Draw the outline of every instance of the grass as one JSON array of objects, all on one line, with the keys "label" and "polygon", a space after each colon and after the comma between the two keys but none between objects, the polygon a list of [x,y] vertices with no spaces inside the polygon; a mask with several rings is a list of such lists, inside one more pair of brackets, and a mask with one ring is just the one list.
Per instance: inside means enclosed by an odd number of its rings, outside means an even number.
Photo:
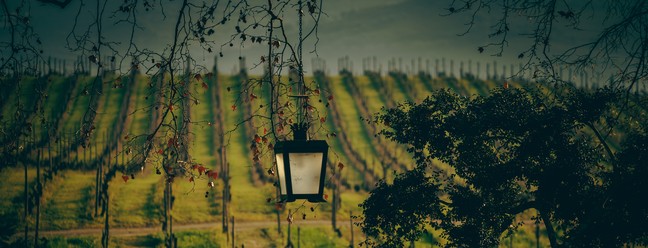
[{"label": "grass", "polygon": [[[56,120],[52,119],[61,115],[65,110],[65,98],[67,93],[66,91],[71,80],[70,78],[65,78],[61,76],[57,75],[53,75],[46,78],[46,80],[50,80],[49,87],[47,90],[47,97],[43,105],[43,109],[44,113],[48,113],[48,115],[45,115],[45,121],[51,123],[52,125],[56,124]],[[41,128],[40,136],[45,138],[46,134],[45,128]]]},{"label": "grass", "polygon": [[[326,140],[329,146],[329,152],[328,161],[330,161],[334,164],[341,162],[345,164],[350,164],[346,153],[341,152],[343,151],[340,138],[330,136],[330,133],[335,133],[344,130],[340,127],[336,127],[333,122],[333,119],[329,111],[333,111],[332,106],[327,107],[321,107],[320,111],[326,111],[326,121],[320,127],[325,130],[326,134],[317,133],[320,135],[315,138]],[[342,170],[341,177],[347,180],[352,185],[358,185],[362,184],[362,179],[361,172],[355,166],[351,166],[351,169]],[[327,97],[333,92],[322,92],[320,98],[324,106],[327,101]],[[337,103],[338,99],[333,101]],[[331,175],[330,173],[326,175]]]},{"label": "grass", "polygon": [[19,114],[23,116],[28,116],[32,111],[37,98],[37,92],[34,90],[39,80],[38,78],[26,77],[22,77],[19,86],[14,88],[15,92],[13,94],[9,94],[6,103],[3,108],[2,112],[3,120],[7,120],[11,123],[15,122],[15,118],[19,105],[22,110]]},{"label": "grass", "polygon": [[[274,187],[270,186],[266,186],[259,188],[254,186],[251,176],[252,162],[249,155],[249,149],[248,145],[253,137],[246,137],[244,128],[241,126],[225,136],[226,150],[230,170],[231,182],[230,180],[232,200],[231,214],[241,219],[254,220],[260,220],[267,219],[269,214],[273,212],[273,205],[266,202],[266,198],[270,198],[274,197]],[[223,111],[225,115],[225,122],[230,124],[225,124],[225,130],[233,130],[232,123],[238,123],[243,119],[242,110],[238,109],[234,111],[226,107]],[[239,85],[235,85],[234,81],[228,80],[224,83],[224,87],[231,86],[232,92],[223,95],[223,101],[221,106],[228,106],[232,105],[239,90]]]},{"label": "grass", "polygon": [[[188,181],[188,178],[177,178],[173,185],[173,191],[175,198],[175,202],[173,208],[173,219],[178,223],[198,223],[219,221],[221,217],[220,214],[220,207],[212,208],[208,199],[211,199],[217,195],[217,189],[210,189],[207,185],[207,180],[197,179],[196,180],[195,184]],[[206,198],[204,193],[207,191],[211,192],[208,196],[212,198]]]},{"label": "grass", "polygon": [[[102,84],[103,88],[103,93],[99,100],[97,114],[94,124],[96,128],[94,140],[96,144],[94,145],[98,145],[97,150],[101,152],[109,145],[109,142],[113,133],[118,132],[115,129],[118,125],[123,100],[126,94],[126,88],[112,88],[112,84]],[[123,79],[127,81],[131,79]],[[108,140],[104,140],[107,136]]]},{"label": "grass", "polygon": [[137,175],[134,179],[124,182],[119,175],[115,179],[111,181],[109,191],[110,195],[111,213],[112,226],[119,227],[131,227],[159,225],[161,216],[162,202],[156,198],[156,194],[163,192],[163,177],[154,173],[149,172],[152,168],[148,167],[143,175]]},{"label": "grass", "polygon": [[[148,92],[146,92],[148,85],[148,79],[141,76],[138,76],[135,84],[131,86],[133,91],[130,102],[134,105],[130,113],[128,113],[131,119],[130,127],[126,127],[124,134],[131,133],[129,134],[140,135],[147,134],[149,126],[151,123],[151,113],[154,101],[152,96],[147,98]],[[137,146],[143,144],[145,135],[142,138],[136,141],[133,145]]]},{"label": "grass", "polygon": [[95,174],[81,171],[75,171],[69,170],[67,171],[59,172],[60,179],[55,182],[53,181],[50,187],[51,195],[42,199],[44,203],[42,207],[41,226],[44,229],[48,229],[53,230],[78,228],[93,225],[92,209],[94,198],[94,186]]},{"label": "grass", "polygon": [[[63,171],[45,186],[40,226],[44,229],[66,229],[102,226],[103,218],[93,219],[95,173],[91,171]],[[231,173],[232,199],[229,213],[239,221],[276,221],[274,204],[265,202],[267,198],[275,198],[275,188],[269,184],[255,187],[251,175],[252,164],[249,146],[252,137],[248,137],[241,126],[225,137],[227,144],[226,150]],[[110,184],[111,204],[111,227],[159,226],[162,215],[163,177],[152,172],[153,168],[148,167],[125,184],[119,171]],[[353,100],[348,87],[342,84],[340,77],[330,77],[332,93],[343,123],[343,127],[334,127],[330,117],[323,123],[319,138],[326,139],[331,148],[329,159],[336,164],[340,161],[348,165],[341,173],[352,185],[360,183],[362,179],[356,166],[349,164],[347,155],[342,153],[339,138],[325,138],[327,132],[344,132],[348,134],[353,146],[370,165],[379,160],[374,147],[367,145],[374,138],[360,119],[360,110]],[[222,180],[216,180],[217,187],[210,189],[205,178],[196,178],[195,183],[189,183],[188,178],[177,177],[173,185],[175,200],[173,211],[174,224],[191,223],[220,222]],[[216,117],[208,92],[198,84],[192,84],[192,91],[201,104],[191,106],[192,124],[191,154],[196,161],[211,169],[219,168],[213,140],[219,127],[206,125],[208,121],[213,122]],[[362,210],[358,205],[367,197],[367,193],[346,189],[341,196],[341,209],[337,212],[338,225],[343,236],[339,239],[330,226],[304,226],[300,228],[301,247],[347,247],[351,238],[348,224],[350,215],[361,215]],[[78,86],[71,92],[59,92],[68,78],[52,77],[51,93],[45,104],[45,116],[54,116],[58,106],[53,105],[67,94],[72,94],[72,107],[64,110],[67,114],[63,123],[64,132],[69,133],[78,126],[88,105],[89,97],[83,94],[83,88],[92,83],[93,77],[80,76]],[[98,132],[91,142],[97,143],[103,140],[103,131],[114,133],[125,89],[110,89],[111,84],[103,84],[105,88],[99,103],[100,107],[95,124]],[[5,215],[12,208],[22,222],[23,167],[11,167],[0,170],[0,188],[4,192],[0,197],[0,207]],[[415,99],[405,91],[402,84],[397,85],[392,78],[383,77],[392,88],[391,95],[385,96],[363,75],[354,78],[370,112],[375,113],[389,101],[418,100],[424,96],[420,93]],[[143,98],[147,93],[147,78],[139,76],[133,87],[131,122],[123,131],[122,137],[127,134],[145,134],[148,130],[152,114],[145,108],[153,104],[153,97]],[[237,229],[236,243],[248,247],[269,247],[286,246],[287,210],[280,213],[281,225],[285,232],[280,236],[274,227],[264,227]],[[197,230],[176,232],[179,247],[229,247],[226,236],[218,230]],[[243,117],[242,105],[234,112],[230,108],[238,93],[239,85],[230,78],[221,75],[223,94],[220,99],[227,130],[231,130]],[[313,204],[297,202],[288,204],[286,208],[297,211],[292,231],[292,240],[296,242],[297,229],[302,214],[307,214],[307,220],[331,221],[331,198],[328,203]],[[159,233],[132,237],[111,237],[111,247],[161,247],[164,243],[164,235]],[[449,87],[464,93],[483,94],[485,89],[497,86],[494,81],[480,81],[470,82],[464,79],[450,84],[436,77],[433,81],[434,88]],[[95,247],[99,245],[100,236],[62,238],[56,237],[48,238],[47,247]],[[513,237],[514,246],[525,247],[535,244],[534,230],[524,226]],[[36,79],[26,79],[19,94],[14,94],[1,111],[7,119],[18,96],[23,101],[30,93],[26,85],[33,85]],[[438,241],[439,231],[429,230],[432,234],[423,236],[415,245],[425,247]],[[410,78],[404,83],[413,84],[413,91],[429,92],[418,78]],[[412,164],[411,160],[401,147],[397,147],[397,157],[405,164]],[[315,103],[319,111],[332,111],[323,107],[329,93],[322,91],[322,103]],[[359,228],[354,226],[354,240],[357,244],[363,237]],[[28,177],[31,184],[35,175],[34,168],[29,167]],[[270,164],[273,156],[263,156],[263,165]],[[30,216],[27,222],[33,227],[34,218]],[[262,90],[257,92],[260,96],[269,94]],[[545,245],[549,242],[543,237],[540,242]],[[373,169],[382,174],[380,166]],[[205,198],[204,191],[209,191],[209,197]],[[225,90],[230,85],[231,93]],[[325,192],[332,197],[331,190]],[[317,209],[311,213],[310,207]]]},{"label": "grass", "polygon": [[[21,165],[20,167],[13,167],[3,168],[0,172],[0,188],[3,192],[0,196],[0,209],[20,208],[23,206],[24,186],[24,169]],[[29,167],[27,175],[28,177],[28,184],[31,185],[34,180],[36,175],[36,171],[34,167]]]},{"label": "grass", "polygon": [[[348,241],[337,238],[335,233],[329,228],[321,228],[323,227],[315,228],[309,227],[307,228],[300,228],[299,231],[299,245],[306,248],[313,247],[313,248],[326,247],[343,247],[349,245]],[[298,240],[293,236],[291,239],[296,246],[298,241]]]},{"label": "grass", "polygon": [[[379,112],[382,107],[387,105],[387,103],[381,96],[380,92],[374,87],[372,82],[368,78],[364,76],[359,76],[356,81],[360,90],[361,97],[364,97],[369,111],[372,115]],[[378,142],[381,142],[390,149],[391,152],[397,152],[400,156],[395,156],[399,161],[401,163],[405,165],[413,165],[413,162],[411,158],[402,147],[397,145],[393,141],[385,140],[381,135]],[[377,124],[377,133],[381,128],[385,128],[382,126]],[[411,81],[408,83],[418,84]],[[375,168],[376,170],[380,170],[379,168]],[[417,84],[421,87],[423,85]],[[418,90],[425,90],[423,89],[417,89]]]},{"label": "grass", "polygon": [[77,79],[78,80],[77,85],[73,91],[68,93],[72,95],[71,100],[73,102],[71,108],[65,110],[67,117],[63,124],[61,132],[68,134],[73,133],[76,128],[78,128],[89,103],[90,97],[84,94],[83,93],[85,87],[90,87],[90,85],[93,81],[95,77],[83,76],[79,75]]},{"label": "grass", "polygon": [[[350,141],[350,146],[359,153],[362,158],[366,161],[370,168],[372,161],[379,161],[374,147],[370,145],[372,137],[369,136],[365,126],[360,119],[361,114],[350,92],[349,86],[344,84],[341,78],[331,78],[330,89],[335,96],[335,100],[337,104],[337,110],[344,126],[338,127],[346,133]],[[376,170],[376,174],[380,172],[380,170]],[[381,174],[376,176],[381,177]],[[362,168],[358,168],[359,171]]]},{"label": "grass", "polygon": [[392,90],[392,94],[395,95],[399,102],[404,101],[414,102],[415,100],[415,96],[413,92],[410,95],[410,90],[409,92],[408,88],[412,82],[407,77],[405,81],[397,80],[392,77],[388,77],[388,82],[393,86]]}]

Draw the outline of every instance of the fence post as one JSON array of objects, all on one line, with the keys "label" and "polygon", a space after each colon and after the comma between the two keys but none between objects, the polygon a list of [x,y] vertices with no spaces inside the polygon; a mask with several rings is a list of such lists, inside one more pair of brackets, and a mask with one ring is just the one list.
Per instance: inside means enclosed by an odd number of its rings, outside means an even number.
[{"label": "fence post", "polygon": [[447,70],[446,64],[446,60],[445,57],[442,57],[442,69],[444,74],[446,74],[446,77],[448,75]]},{"label": "fence post", "polygon": [[231,218],[231,223],[232,229],[231,233],[232,243],[232,248],[235,248],[235,218],[233,215]]},{"label": "fence post", "polygon": [[[27,165],[28,164],[23,161],[24,171],[24,209],[23,220],[25,223],[24,235],[25,241],[25,246],[27,246],[28,238],[28,226],[27,215],[29,211],[28,210],[29,193],[28,188],[28,169]],[[16,159],[17,157],[20,161],[20,158],[18,158],[20,145],[20,141],[18,141],[18,145],[16,148]]]},{"label": "fence post", "polygon": [[459,74],[460,78],[463,78],[464,76],[464,62],[462,61],[460,61]]},{"label": "fence post", "polygon": [[353,224],[353,215],[351,210],[350,213],[350,227],[351,239],[349,247],[354,247],[354,243],[355,243],[354,239]]},{"label": "fence post", "polygon": [[40,174],[41,160],[42,154],[40,149],[39,149],[37,154],[37,163],[36,161],[37,168],[36,181],[37,185],[36,196],[36,213],[35,234],[35,247],[39,247],[38,242],[39,233],[40,215],[40,201],[41,197],[42,185],[40,179]]}]

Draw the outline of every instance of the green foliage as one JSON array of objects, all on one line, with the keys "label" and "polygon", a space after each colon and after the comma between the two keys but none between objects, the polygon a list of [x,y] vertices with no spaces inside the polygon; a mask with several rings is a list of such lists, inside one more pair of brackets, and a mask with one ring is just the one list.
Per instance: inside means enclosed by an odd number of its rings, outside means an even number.
[{"label": "green foliage", "polygon": [[[382,247],[402,246],[404,241],[417,239],[426,225],[441,229],[449,247],[497,247],[504,232],[515,230],[522,224],[515,221],[515,216],[528,209],[535,209],[545,225],[552,245],[612,247],[646,238],[647,228],[639,224],[648,221],[645,206],[638,204],[633,196],[646,195],[648,187],[640,182],[646,175],[644,158],[640,154],[646,154],[646,132],[636,131],[627,135],[626,145],[616,156],[598,130],[613,115],[620,122],[628,120],[614,111],[621,103],[622,93],[607,89],[587,92],[571,88],[562,89],[559,95],[547,95],[536,89],[521,90],[498,88],[488,96],[465,98],[445,90],[435,92],[420,104],[404,103],[395,108],[383,110],[375,119],[389,127],[381,132],[384,136],[407,146],[417,162],[417,169],[397,177],[393,184],[381,183],[363,204],[365,219],[361,226],[367,235],[376,240]],[[450,175],[431,170],[432,159],[440,160],[454,168]],[[432,178],[421,175],[423,171],[432,174]]]},{"label": "green foliage", "polygon": [[18,213],[14,209],[10,208],[4,208],[0,210],[0,225],[0,246],[5,247],[3,246],[8,246],[11,242],[11,236],[18,231],[19,225],[19,220]]},{"label": "green foliage", "polygon": [[394,180],[393,184],[389,185],[384,181],[380,181],[367,200],[360,205],[364,210],[365,219],[361,226],[366,235],[378,238],[385,241],[377,247],[404,247],[403,240],[415,240],[424,233],[426,226],[434,224],[431,217],[441,216],[440,210],[439,201],[436,195],[438,188],[436,184],[420,170],[416,169],[399,175]]}]

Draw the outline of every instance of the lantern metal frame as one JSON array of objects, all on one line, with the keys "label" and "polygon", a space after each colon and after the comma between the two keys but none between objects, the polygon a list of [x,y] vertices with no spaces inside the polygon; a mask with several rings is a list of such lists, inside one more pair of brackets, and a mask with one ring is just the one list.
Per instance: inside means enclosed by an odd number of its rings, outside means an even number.
[{"label": "lantern metal frame", "polygon": [[[275,155],[281,154],[283,159],[283,173],[278,173],[280,188],[282,183],[286,190],[285,195],[280,189],[280,193],[281,201],[289,202],[293,202],[298,199],[305,199],[311,202],[326,202],[323,197],[326,172],[326,165],[328,157],[328,145],[326,141],[322,140],[294,140],[290,141],[278,141],[274,148]],[[318,192],[314,194],[294,194],[293,188],[290,158],[290,155],[295,153],[322,153],[322,158],[318,188]],[[277,164],[277,171],[281,167]],[[284,178],[281,178],[280,174],[284,174]]]}]

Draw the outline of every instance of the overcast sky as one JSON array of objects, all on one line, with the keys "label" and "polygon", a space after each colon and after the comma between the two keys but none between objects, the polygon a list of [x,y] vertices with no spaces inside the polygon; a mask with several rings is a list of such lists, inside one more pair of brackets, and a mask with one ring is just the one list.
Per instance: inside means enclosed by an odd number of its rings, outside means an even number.
[{"label": "overcast sky", "polygon": [[[310,44],[306,46],[304,56],[308,71],[310,64],[310,58],[318,56],[326,61],[329,72],[337,71],[337,59],[348,55],[353,62],[355,71],[360,72],[363,57],[376,56],[384,71],[389,58],[403,58],[403,65],[410,65],[412,59],[434,60],[444,58],[456,60],[455,70],[458,70],[458,61],[489,62],[497,60],[502,64],[518,64],[523,61],[516,60],[517,55],[528,45],[528,40],[519,35],[529,26],[525,23],[517,21],[512,23],[513,30],[509,45],[502,57],[491,56],[496,51],[488,50],[481,54],[476,50],[479,46],[489,43],[487,33],[500,13],[496,9],[490,14],[477,16],[477,24],[467,36],[457,36],[466,29],[467,16],[444,16],[450,0],[324,0],[323,10],[327,14],[321,18],[319,29],[320,40],[317,46],[317,54],[307,53],[315,48]],[[61,58],[72,59],[75,55],[65,48],[66,37],[72,28],[73,20],[80,1],[75,0],[64,10],[51,5],[45,5],[32,1],[32,22],[36,31],[42,37],[46,54]],[[177,8],[173,8],[176,1],[165,8],[168,19],[162,20],[159,16],[147,15],[137,16],[143,29],[137,30],[135,39],[140,48],[160,49],[170,43],[174,18],[177,14]],[[261,45],[249,45],[241,48],[238,44],[233,47],[224,47],[223,52],[226,56],[219,60],[219,68],[227,73],[236,69],[239,55],[248,58],[249,64],[257,60],[267,50]],[[108,20],[104,26],[107,38],[124,42],[130,31],[125,24],[113,25],[108,13]],[[556,41],[557,45],[573,45],[587,33],[562,32],[557,28],[557,35],[564,44]],[[197,48],[191,50],[195,60],[207,67],[212,67],[214,54]],[[227,30],[218,30],[216,34],[223,40],[227,39],[231,33]],[[90,20],[95,13],[84,9],[81,20]],[[295,22],[288,30],[295,32],[296,20],[291,20]],[[8,32],[4,28],[2,36],[6,41]],[[86,21],[80,21],[79,26],[87,25]],[[93,5],[93,1],[85,1],[89,5]],[[109,1],[113,4],[121,1]],[[252,73],[261,73],[258,69]]]}]

